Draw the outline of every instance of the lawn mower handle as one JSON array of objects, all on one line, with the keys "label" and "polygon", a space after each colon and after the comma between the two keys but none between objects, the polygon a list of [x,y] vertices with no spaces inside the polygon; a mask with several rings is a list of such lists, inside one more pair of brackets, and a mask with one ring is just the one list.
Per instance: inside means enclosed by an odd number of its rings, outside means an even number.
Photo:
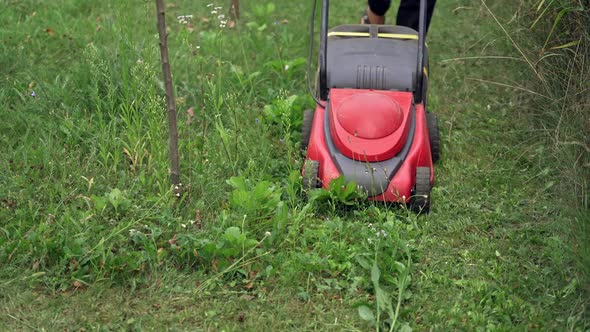
[{"label": "lawn mower handle", "polygon": [[424,75],[424,55],[425,47],[426,25],[426,14],[427,16],[426,0],[420,0],[419,15],[418,43],[418,50],[417,54],[418,58],[417,64],[416,79],[416,90],[414,96],[415,102],[420,104],[423,100],[423,95],[424,91],[423,87]]},{"label": "lawn mower handle", "polygon": [[319,53],[320,71],[319,75],[320,85],[320,100],[327,100],[328,91],[327,84],[327,44],[328,34],[329,0],[323,0],[322,5],[321,17],[320,38],[320,48]]},{"label": "lawn mower handle", "polygon": [[[319,64],[320,66],[319,79],[320,87],[319,91],[321,100],[327,100],[328,91],[327,82],[327,47],[328,31],[329,9],[329,0],[323,0],[322,4],[320,36]],[[423,96],[423,87],[422,89],[424,70],[424,55],[425,45],[426,23],[426,0],[420,0],[419,13],[418,44],[418,53],[416,77],[416,84],[415,99],[416,103],[422,102]]]}]

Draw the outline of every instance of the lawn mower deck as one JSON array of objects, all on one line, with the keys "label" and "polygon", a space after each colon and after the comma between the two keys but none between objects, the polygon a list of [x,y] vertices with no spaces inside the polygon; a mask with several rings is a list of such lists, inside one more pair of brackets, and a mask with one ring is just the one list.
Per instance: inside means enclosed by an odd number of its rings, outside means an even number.
[{"label": "lawn mower deck", "polygon": [[327,188],[331,180],[343,176],[349,181],[354,181],[374,200],[409,204],[418,211],[430,211],[430,193],[434,178],[433,162],[439,158],[439,137],[436,115],[426,112],[426,104],[428,61],[423,34],[406,27],[378,25],[342,25],[327,31],[327,0],[324,0],[320,52],[319,103],[314,111],[305,111],[302,132],[302,148],[307,152],[302,172],[306,189],[323,187]]}]

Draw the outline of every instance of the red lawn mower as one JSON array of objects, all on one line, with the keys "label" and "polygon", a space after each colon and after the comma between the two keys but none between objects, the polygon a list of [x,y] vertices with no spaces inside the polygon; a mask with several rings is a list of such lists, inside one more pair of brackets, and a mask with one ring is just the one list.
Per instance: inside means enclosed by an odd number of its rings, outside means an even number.
[{"label": "red lawn mower", "polygon": [[[323,0],[322,4],[318,88],[319,99],[314,96],[317,106],[315,111],[308,110],[304,113],[301,145],[306,155],[302,171],[304,189],[327,188],[331,180],[343,176],[349,181],[354,181],[366,192],[371,200],[408,204],[418,212],[428,212],[430,207],[430,194],[434,179],[433,163],[439,159],[440,143],[437,116],[426,111],[428,79],[428,55],[425,43],[426,19],[426,0],[420,0],[419,32],[403,26],[381,25],[342,25],[328,30],[329,0]],[[313,18],[315,11],[315,3],[312,15],[312,43],[310,50],[310,56],[313,48]]]}]

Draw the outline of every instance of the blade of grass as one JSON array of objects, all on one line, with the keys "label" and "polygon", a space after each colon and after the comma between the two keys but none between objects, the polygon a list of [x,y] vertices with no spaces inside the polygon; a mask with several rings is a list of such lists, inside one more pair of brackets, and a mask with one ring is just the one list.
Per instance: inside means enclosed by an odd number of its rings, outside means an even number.
[{"label": "blade of grass", "polygon": [[551,49],[549,50],[555,50],[562,49],[578,45],[581,43],[581,39],[573,41],[572,41],[568,43],[561,45],[549,48]]},{"label": "blade of grass", "polygon": [[554,101],[554,99],[545,95],[539,93],[526,88],[498,82],[487,80],[476,78],[465,78],[468,80],[472,80],[496,85],[513,89],[522,91],[541,97],[545,98],[549,100]]},{"label": "blade of grass", "polygon": [[510,60],[526,62],[526,61],[520,58],[507,56],[472,56],[470,57],[461,57],[442,60],[439,62],[444,63],[456,61],[469,60],[494,59],[499,59]]}]

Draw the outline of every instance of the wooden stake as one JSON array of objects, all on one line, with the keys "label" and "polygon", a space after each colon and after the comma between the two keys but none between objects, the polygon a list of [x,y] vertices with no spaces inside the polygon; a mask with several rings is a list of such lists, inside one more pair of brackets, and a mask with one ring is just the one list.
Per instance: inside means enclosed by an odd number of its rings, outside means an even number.
[{"label": "wooden stake", "polygon": [[238,0],[230,0],[230,17],[235,20],[238,20],[240,17],[240,11],[239,9],[240,5],[240,1]]},{"label": "wooden stake", "polygon": [[167,102],[167,107],[169,131],[169,148],[170,170],[170,176],[171,182],[174,187],[174,194],[179,197],[181,193],[180,182],[179,157],[178,146],[178,132],[176,112],[176,105],[168,52],[167,37],[168,37],[165,20],[165,9],[164,0],[156,0],[158,29],[159,33],[159,41],[163,75],[165,83],[165,90]]}]

